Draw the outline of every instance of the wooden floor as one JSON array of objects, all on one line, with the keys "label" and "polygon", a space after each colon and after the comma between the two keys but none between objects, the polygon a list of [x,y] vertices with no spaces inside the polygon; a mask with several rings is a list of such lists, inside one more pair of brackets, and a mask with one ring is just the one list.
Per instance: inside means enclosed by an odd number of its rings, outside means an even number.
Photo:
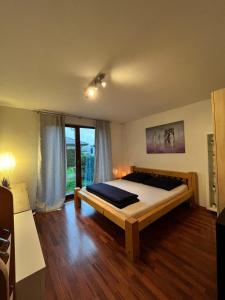
[{"label": "wooden floor", "polygon": [[124,250],[124,232],[118,227],[97,212],[87,204],[82,203],[82,208],[80,213],[75,214],[73,202],[68,202],[63,210],[46,214],[37,214],[35,218],[47,266],[45,294],[47,300],[54,299],[64,300],[71,299],[124,299],[128,300],[137,299],[182,299],[211,300],[216,299],[215,217],[216,216],[201,208],[191,209],[186,206],[179,207],[141,232],[141,261],[137,264],[132,264],[127,261]]}]

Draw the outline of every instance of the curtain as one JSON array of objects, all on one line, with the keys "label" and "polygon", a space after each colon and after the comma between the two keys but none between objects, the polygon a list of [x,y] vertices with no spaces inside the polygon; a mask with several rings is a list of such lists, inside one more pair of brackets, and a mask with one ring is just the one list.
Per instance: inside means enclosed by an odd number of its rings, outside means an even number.
[{"label": "curtain", "polygon": [[39,211],[50,211],[55,210],[61,208],[64,202],[65,198],[66,177],[65,156],[65,125],[63,116],[48,114],[44,113],[40,113],[40,130],[39,153],[39,166],[38,183],[37,194],[36,209]]},{"label": "curtain", "polygon": [[94,182],[96,183],[101,182],[108,181],[112,179],[112,159],[111,142],[111,138],[110,123],[107,121],[96,120],[95,141],[95,155],[94,176]]}]

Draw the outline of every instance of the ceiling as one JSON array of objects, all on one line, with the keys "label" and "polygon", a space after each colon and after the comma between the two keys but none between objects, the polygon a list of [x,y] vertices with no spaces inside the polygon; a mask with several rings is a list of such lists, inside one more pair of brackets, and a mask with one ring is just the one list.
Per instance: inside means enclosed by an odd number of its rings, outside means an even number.
[{"label": "ceiling", "polygon": [[[209,98],[212,90],[225,87],[225,1],[193,0],[186,1],[150,0],[62,0],[27,0],[13,1],[9,0],[0,2],[0,105],[19,107],[23,108],[56,111],[73,114],[80,116],[124,122],[140,118],[151,114]],[[83,90],[99,71],[105,71],[109,77],[107,89],[101,90],[96,100],[88,100],[83,95]]]}]

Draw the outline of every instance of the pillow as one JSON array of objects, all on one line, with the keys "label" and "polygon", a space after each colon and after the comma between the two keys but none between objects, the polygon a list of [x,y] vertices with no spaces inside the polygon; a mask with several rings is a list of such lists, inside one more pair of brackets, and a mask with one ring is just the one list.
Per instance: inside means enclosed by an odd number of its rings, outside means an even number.
[{"label": "pillow", "polygon": [[136,172],[132,173],[131,173],[121,178],[123,179],[139,183],[143,183],[143,181],[151,177],[151,175],[147,173]]},{"label": "pillow", "polygon": [[182,180],[177,179],[173,178],[165,177],[151,177],[149,178],[144,180],[143,183],[144,184],[159,188],[169,191],[183,184]]},{"label": "pillow", "polygon": [[15,184],[11,186],[11,191],[13,195],[13,199],[14,211],[15,214],[18,213],[31,209],[30,206],[26,183],[18,183],[20,184]]}]

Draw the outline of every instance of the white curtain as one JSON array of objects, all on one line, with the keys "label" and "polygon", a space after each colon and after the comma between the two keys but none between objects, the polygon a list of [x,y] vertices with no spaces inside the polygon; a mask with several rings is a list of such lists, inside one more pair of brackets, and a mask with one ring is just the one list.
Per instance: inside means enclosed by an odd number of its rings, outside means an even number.
[{"label": "white curtain", "polygon": [[64,202],[65,198],[66,177],[65,160],[65,125],[63,116],[41,113],[40,116],[40,130],[39,163],[38,185],[36,207],[37,211],[50,211],[55,210],[61,208]]},{"label": "white curtain", "polygon": [[107,121],[98,120],[96,121],[95,140],[95,157],[94,178],[94,182],[96,183],[101,182],[108,181],[112,179],[112,159],[111,142],[111,138],[110,123]]}]

